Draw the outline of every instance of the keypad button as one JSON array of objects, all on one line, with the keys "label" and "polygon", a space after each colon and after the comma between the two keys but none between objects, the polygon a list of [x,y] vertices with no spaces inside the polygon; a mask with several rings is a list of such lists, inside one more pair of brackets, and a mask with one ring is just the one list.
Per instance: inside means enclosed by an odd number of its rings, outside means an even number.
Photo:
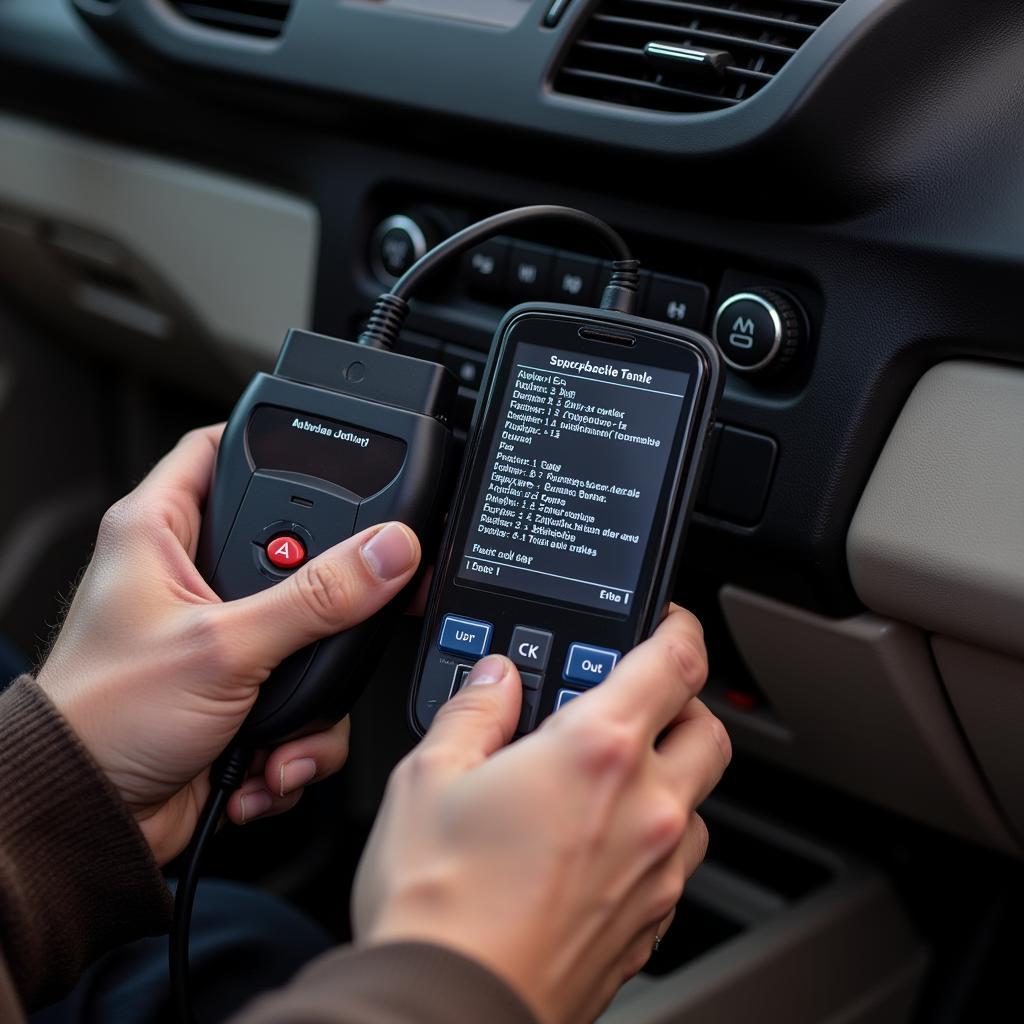
[{"label": "keypad button", "polygon": [[279,569],[288,570],[297,568],[306,560],[307,554],[304,544],[295,536],[291,534],[282,534],[276,536],[266,543],[265,551],[268,559],[272,565]]},{"label": "keypad button", "polygon": [[488,653],[493,629],[492,624],[453,615],[445,615],[438,641],[440,649],[449,653],[467,655],[475,657],[482,657]]},{"label": "keypad button", "polygon": [[613,650],[600,648],[580,643],[572,643],[569,649],[562,677],[570,681],[592,684],[600,683],[609,675],[617,662],[620,652]]},{"label": "keypad button", "polygon": [[543,672],[548,663],[553,637],[551,633],[518,625],[514,630],[508,652],[509,658],[519,667]]},{"label": "keypad button", "polygon": [[472,665],[458,665],[453,673],[452,683],[449,695],[449,699],[462,689],[469,674],[472,669]]},{"label": "keypad button", "polygon": [[538,673],[520,672],[520,676],[524,689],[540,691],[544,678]]},{"label": "keypad button", "polygon": [[522,693],[522,700],[520,717],[517,729],[517,734],[523,734],[530,731],[534,726],[540,701],[540,691],[524,689]]},{"label": "keypad button", "polygon": [[580,691],[565,688],[561,688],[557,693],[555,703],[555,710],[559,709],[567,703],[581,695]]}]

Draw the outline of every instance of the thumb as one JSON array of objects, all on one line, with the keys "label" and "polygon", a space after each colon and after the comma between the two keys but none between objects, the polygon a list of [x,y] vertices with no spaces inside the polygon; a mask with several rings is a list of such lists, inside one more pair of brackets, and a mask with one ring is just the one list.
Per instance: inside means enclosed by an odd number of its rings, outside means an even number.
[{"label": "thumb", "polygon": [[367,529],[318,556],[285,580],[261,592],[219,606],[219,614],[227,620],[225,627],[249,653],[255,667],[271,670],[293,652],[317,640],[334,635],[363,622],[394,598],[410,580],[420,560],[420,546],[414,532],[402,523],[394,522]]},{"label": "thumb", "polygon": [[427,735],[421,745],[421,749],[444,749],[450,756],[452,763],[463,769],[473,767],[509,743],[517,727],[522,700],[521,683],[518,671],[509,659],[499,655],[491,655],[476,663],[459,692],[439,710]]}]

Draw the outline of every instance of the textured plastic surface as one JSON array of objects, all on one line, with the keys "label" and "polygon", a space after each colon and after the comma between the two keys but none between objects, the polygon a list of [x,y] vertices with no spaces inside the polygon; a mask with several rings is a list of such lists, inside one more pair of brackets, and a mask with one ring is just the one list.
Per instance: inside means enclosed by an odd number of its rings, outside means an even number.
[{"label": "textured plastic surface", "polygon": [[0,202],[31,214],[84,227],[115,240],[147,262],[187,304],[200,324],[217,340],[265,359],[274,353],[286,328],[310,322],[320,219],[312,204],[282,191],[173,160],[155,159],[143,153],[0,113]]},{"label": "textured plastic surface", "polygon": [[1012,653],[1024,654],[1024,456],[1024,369],[951,360],[932,369],[920,380],[899,416],[861,500],[851,526],[847,546],[851,576],[859,597],[873,610],[935,631]]},{"label": "textured plastic surface", "polygon": [[994,792],[1017,835],[1024,838],[1024,668],[1024,661],[987,651],[946,637],[932,637],[932,645],[938,667],[965,734]]},{"label": "textured plastic surface", "polygon": [[[600,1022],[609,1024],[909,1024],[928,963],[926,948],[916,935],[891,886],[878,871],[832,849],[823,847],[713,798],[706,806],[710,835],[709,859],[687,885],[687,895],[727,917],[749,925],[741,934],[670,973],[654,978],[642,975],[627,984]],[[717,821],[772,848],[823,871],[827,879],[791,903],[756,880],[715,864],[715,834]],[[684,897],[675,928],[686,927],[687,902]]]},{"label": "textured plastic surface", "polygon": [[925,635],[908,626],[869,615],[833,621],[731,586],[721,591],[721,603],[730,631],[747,667],[772,706],[770,723],[731,708],[728,704],[713,702],[738,747],[798,770],[905,815],[1007,852],[1020,852],[995,807],[950,710]]}]

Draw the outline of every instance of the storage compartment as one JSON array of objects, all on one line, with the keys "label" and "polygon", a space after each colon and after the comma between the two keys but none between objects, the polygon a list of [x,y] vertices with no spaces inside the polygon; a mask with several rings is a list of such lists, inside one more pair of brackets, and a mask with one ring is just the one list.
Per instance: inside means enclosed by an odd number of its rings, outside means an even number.
[{"label": "storage compartment", "polygon": [[674,923],[644,973],[626,985],[602,1020],[607,1024],[837,1024],[902,1024],[910,1021],[927,960],[925,946],[917,939],[887,880],[879,872],[844,855],[793,834],[731,804],[712,799],[702,808],[711,836],[708,858],[689,883]]}]

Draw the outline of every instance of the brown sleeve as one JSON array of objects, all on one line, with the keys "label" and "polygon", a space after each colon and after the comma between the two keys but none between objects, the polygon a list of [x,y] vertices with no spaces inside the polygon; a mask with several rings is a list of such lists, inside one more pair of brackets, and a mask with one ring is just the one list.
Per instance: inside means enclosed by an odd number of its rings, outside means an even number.
[{"label": "brown sleeve", "polygon": [[232,1020],[231,1024],[462,1024],[537,1024],[536,1018],[517,994],[486,968],[454,951],[424,943],[406,942],[359,949],[339,949],[321,956],[279,992],[259,999]]},{"label": "brown sleeve", "polygon": [[31,1006],[55,999],[68,990],[92,959],[121,943],[167,930],[172,904],[170,895],[139,829],[118,796],[51,703],[30,677],[22,677],[0,696],[0,799],[4,803],[0,833],[0,944],[8,972],[24,1005]]}]

